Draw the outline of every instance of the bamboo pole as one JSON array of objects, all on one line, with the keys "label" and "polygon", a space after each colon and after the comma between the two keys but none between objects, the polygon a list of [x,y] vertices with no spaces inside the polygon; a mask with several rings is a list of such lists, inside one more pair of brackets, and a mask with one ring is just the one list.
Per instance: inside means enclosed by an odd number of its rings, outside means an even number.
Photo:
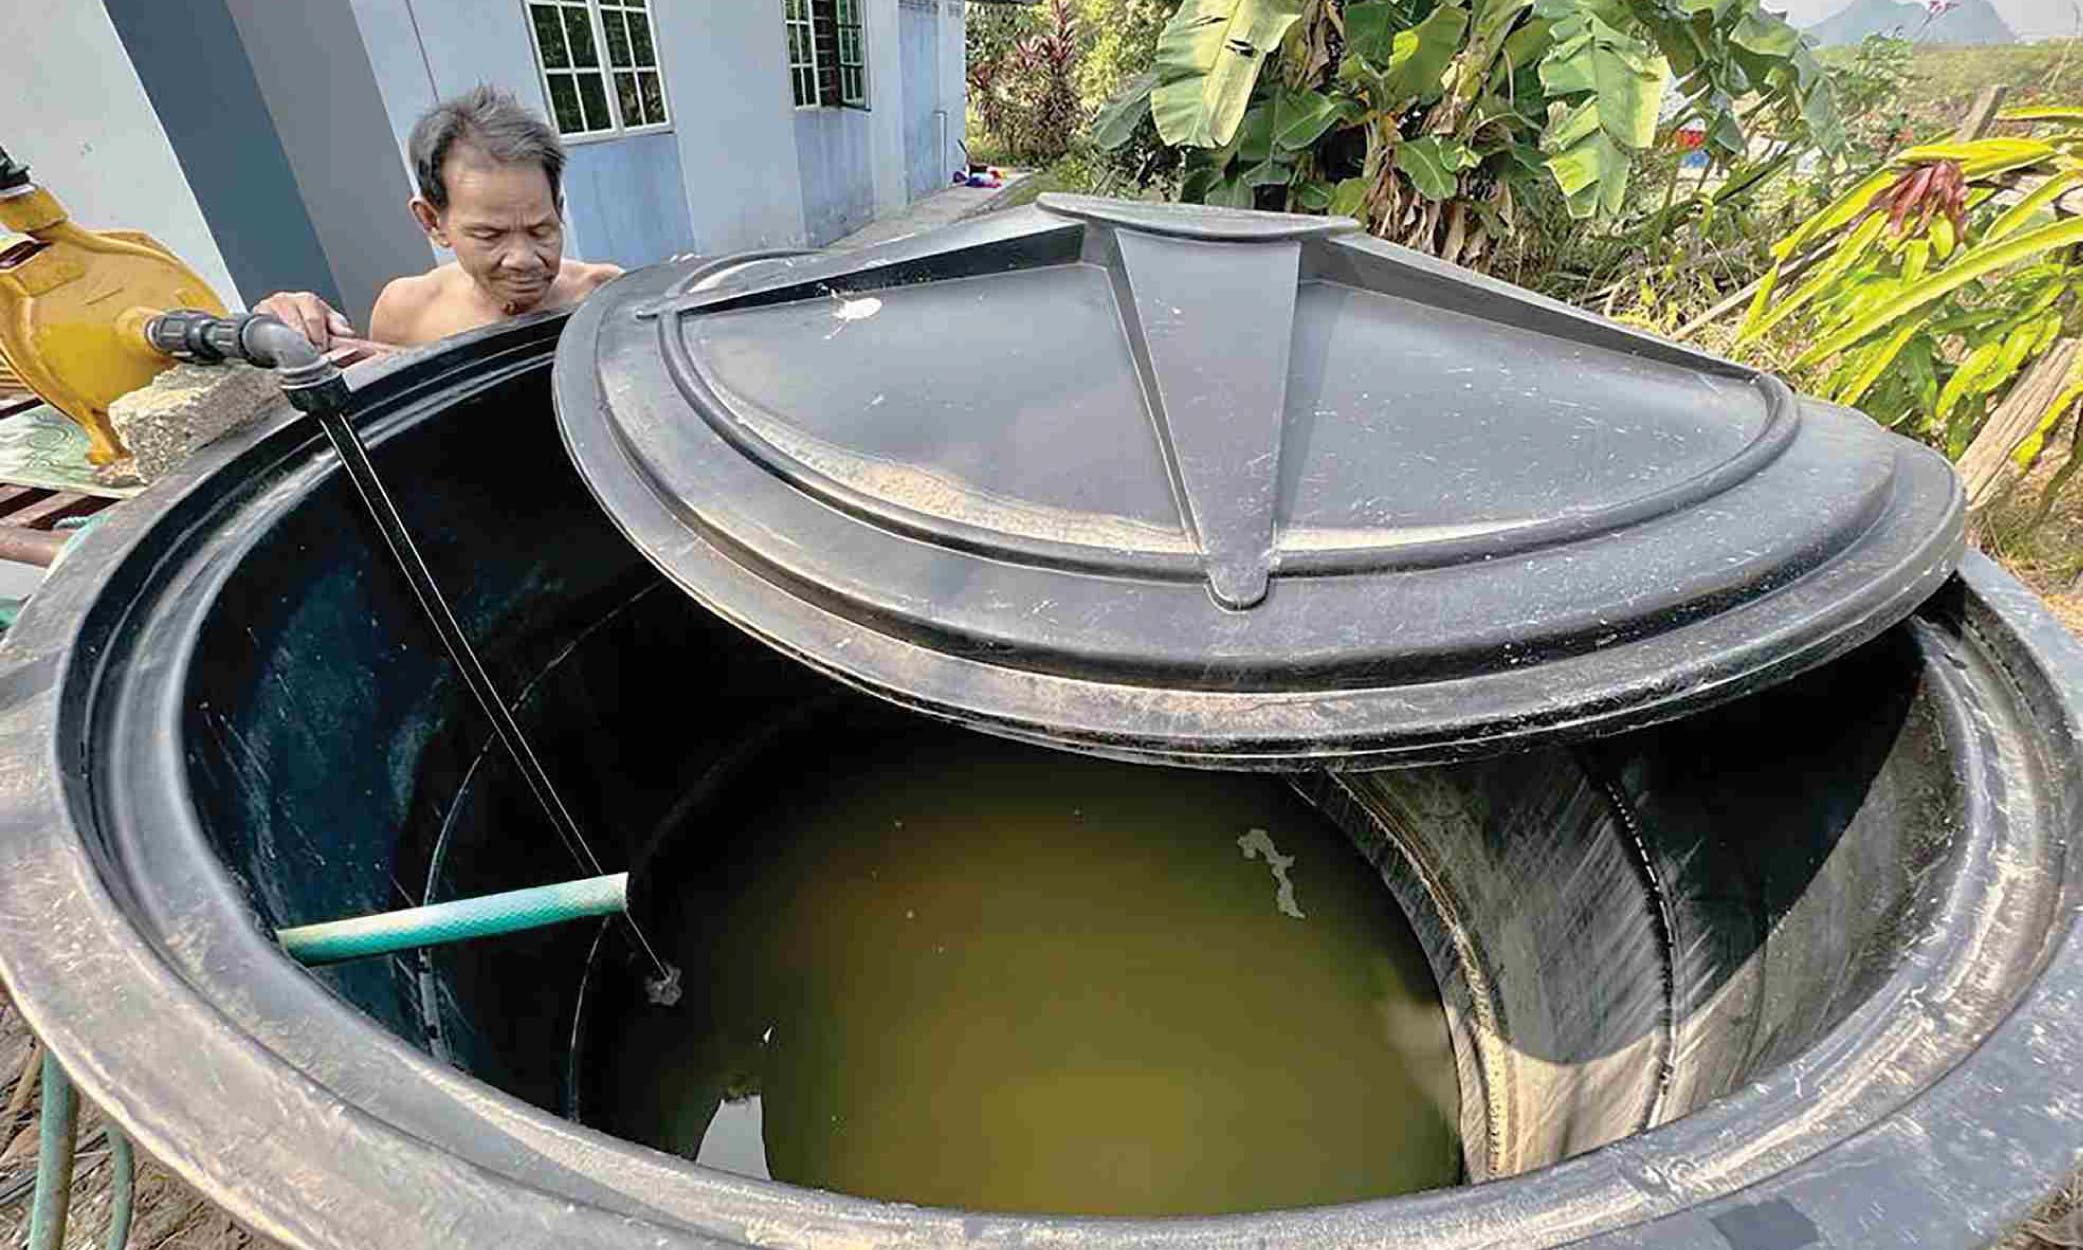
[{"label": "bamboo pole", "polygon": [[2014,385],[1955,465],[1967,495],[1971,524],[1998,502],[2021,475],[2011,458],[2013,452],[2032,433],[2049,406],[2064,389],[2077,359],[2079,344],[2075,337],[2056,342]]}]

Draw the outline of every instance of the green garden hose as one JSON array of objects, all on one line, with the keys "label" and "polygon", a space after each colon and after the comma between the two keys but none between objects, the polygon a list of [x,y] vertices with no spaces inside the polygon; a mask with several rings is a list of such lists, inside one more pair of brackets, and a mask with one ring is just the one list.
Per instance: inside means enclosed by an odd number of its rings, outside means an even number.
[{"label": "green garden hose", "polygon": [[[286,952],[306,964],[322,964],[530,929],[626,911],[628,874],[619,873],[414,908],[279,930],[276,936]],[[78,1110],[77,1094],[58,1060],[47,1051],[42,1062],[38,1157],[28,1250],[59,1250],[63,1246],[74,1168]],[[113,1168],[107,1250],[122,1250],[128,1239],[134,1204],[135,1160],[130,1141],[113,1124],[106,1129]]]},{"label": "green garden hose", "polygon": [[123,1250],[127,1243],[133,1214],[135,1185],[135,1168],[134,1151],[126,1135],[112,1125],[107,1128],[112,1164],[111,1201],[106,1250]]},{"label": "green garden hose", "polygon": [[68,1077],[56,1058],[47,1049],[42,1062],[39,1140],[36,1187],[32,1207],[28,1250],[59,1250],[64,1241],[75,1156],[74,1149],[78,1111],[78,1099]]},{"label": "green garden hose", "polygon": [[626,910],[628,873],[618,873],[408,909],[278,930],[276,936],[284,951],[306,965],[318,965],[518,931],[595,916],[615,914]]}]

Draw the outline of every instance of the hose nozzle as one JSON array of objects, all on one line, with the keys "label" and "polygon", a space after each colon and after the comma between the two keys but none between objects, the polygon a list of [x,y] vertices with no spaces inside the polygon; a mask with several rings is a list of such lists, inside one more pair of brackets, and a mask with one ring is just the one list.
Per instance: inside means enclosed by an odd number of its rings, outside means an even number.
[{"label": "hose nozzle", "polygon": [[339,368],[325,358],[304,334],[268,313],[221,316],[197,310],[177,310],[153,316],[145,325],[145,339],[154,350],[176,359],[208,364],[236,359],[274,370],[288,400],[300,411],[314,415],[342,411],[352,395]]}]

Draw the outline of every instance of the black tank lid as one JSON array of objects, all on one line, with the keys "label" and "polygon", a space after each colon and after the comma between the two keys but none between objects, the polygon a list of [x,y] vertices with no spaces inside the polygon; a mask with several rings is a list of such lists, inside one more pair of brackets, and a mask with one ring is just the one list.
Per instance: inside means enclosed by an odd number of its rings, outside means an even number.
[{"label": "black tank lid", "polygon": [[910,707],[1003,733],[1125,757],[1229,767],[1417,763],[1635,727],[1744,694],[1838,655],[1905,616],[1950,574],[1963,548],[1962,496],[1944,459],[1849,410],[1795,395],[1780,381],[1373,239],[1344,220],[1044,195],[1039,204],[853,253],[757,255],[656,267],[614,282],[573,317],[558,351],[556,395],[565,437],[582,474],[634,543],[699,602],[803,662]]}]

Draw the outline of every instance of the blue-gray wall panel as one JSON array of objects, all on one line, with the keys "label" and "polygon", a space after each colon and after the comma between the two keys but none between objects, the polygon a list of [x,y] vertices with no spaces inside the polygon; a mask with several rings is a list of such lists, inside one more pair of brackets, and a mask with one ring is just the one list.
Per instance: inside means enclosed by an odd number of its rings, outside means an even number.
[{"label": "blue-gray wall panel", "polygon": [[565,174],[566,210],[573,252],[592,262],[609,261],[631,269],[695,250],[695,239],[682,180],[679,146],[672,133],[654,133],[618,139],[572,145]]},{"label": "blue-gray wall panel", "polygon": [[942,154],[942,135],[947,131],[946,118],[940,113],[939,86],[939,13],[937,0],[928,0],[923,4],[902,4],[899,8],[900,63],[903,89],[904,135],[908,196],[913,200],[936,191],[947,182],[955,159]]},{"label": "blue-gray wall panel", "polygon": [[337,305],[363,327],[381,289],[394,277],[425,272],[434,262],[434,251],[407,209],[413,191],[398,156],[385,107],[352,10],[337,0],[228,0],[227,6],[239,32],[340,298]]},{"label": "blue-gray wall panel", "polygon": [[251,299],[282,289],[309,289],[338,304],[340,294],[231,15],[223,0],[194,0],[176,5],[162,0],[107,0],[106,10],[136,70],[239,291]]},{"label": "blue-gray wall panel", "polygon": [[795,111],[796,147],[803,197],[804,227],[811,246],[821,246],[868,224],[875,216],[874,174],[871,166],[869,113],[856,109],[818,108]]}]

